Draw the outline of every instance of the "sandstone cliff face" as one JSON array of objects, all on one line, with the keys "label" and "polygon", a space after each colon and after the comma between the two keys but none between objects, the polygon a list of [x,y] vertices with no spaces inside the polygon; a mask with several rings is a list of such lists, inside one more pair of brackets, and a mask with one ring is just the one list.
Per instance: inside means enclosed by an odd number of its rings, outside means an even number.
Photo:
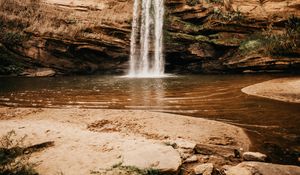
[{"label": "sandstone cliff face", "polygon": [[182,62],[186,63],[186,66],[181,67],[175,64],[171,65],[177,69],[190,72],[231,72],[287,70],[288,71],[299,69],[300,57],[299,46],[300,2],[299,0],[292,1],[276,0],[265,1],[251,0],[244,1],[240,0],[216,0],[204,1],[182,0],[166,1],[169,8],[169,15],[167,28],[170,39],[167,43],[167,47],[174,48],[176,50],[168,49],[167,56],[168,63],[175,58],[182,66]]},{"label": "sandstone cliff face", "polygon": [[[165,45],[166,71],[176,73],[207,73],[261,71],[293,71],[300,68],[300,0],[246,0],[166,0],[165,35]],[[133,0],[64,0],[30,0],[0,0],[0,60],[0,74],[20,73],[25,70],[43,67],[52,68],[61,74],[84,73],[125,73],[128,68],[132,11]]]},{"label": "sandstone cliff face", "polygon": [[126,68],[129,52],[130,35],[131,5],[126,1],[118,0],[120,1],[103,0],[105,1],[89,0],[82,1],[74,0],[46,0],[42,1],[34,0],[1,0],[0,23],[1,32],[0,33],[0,57],[6,62],[2,69],[2,73],[21,72],[25,69],[33,69],[41,67],[46,67],[55,69],[58,73],[67,74],[77,73],[87,74],[96,72],[109,73],[114,73],[123,72]]}]

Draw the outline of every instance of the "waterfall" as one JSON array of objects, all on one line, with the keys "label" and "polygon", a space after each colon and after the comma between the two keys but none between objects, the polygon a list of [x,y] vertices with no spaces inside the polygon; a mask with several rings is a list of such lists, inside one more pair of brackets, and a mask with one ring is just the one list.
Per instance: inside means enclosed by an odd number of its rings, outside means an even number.
[{"label": "waterfall", "polygon": [[130,54],[130,68],[128,76],[133,77],[156,77],[163,76],[164,72],[163,44],[163,30],[164,8],[164,4],[163,0],[134,0],[134,5],[132,26]]}]

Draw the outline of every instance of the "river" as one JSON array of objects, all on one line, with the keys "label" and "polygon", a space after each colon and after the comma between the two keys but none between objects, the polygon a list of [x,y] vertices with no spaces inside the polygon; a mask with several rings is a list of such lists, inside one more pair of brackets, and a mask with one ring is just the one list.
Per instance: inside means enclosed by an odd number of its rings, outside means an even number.
[{"label": "river", "polygon": [[297,159],[300,155],[300,104],[286,103],[247,95],[240,92],[243,87],[264,81],[285,76],[280,74],[257,74],[253,75],[203,75],[171,76],[159,79],[143,78],[136,79],[117,76],[78,76],[43,78],[0,77],[0,105],[14,107],[41,107],[58,108],[67,107],[90,108],[119,109],[141,109],[181,114],[220,121],[239,126],[245,129],[249,135],[253,143],[252,151],[261,151],[271,155],[272,162],[281,163],[298,164]]}]

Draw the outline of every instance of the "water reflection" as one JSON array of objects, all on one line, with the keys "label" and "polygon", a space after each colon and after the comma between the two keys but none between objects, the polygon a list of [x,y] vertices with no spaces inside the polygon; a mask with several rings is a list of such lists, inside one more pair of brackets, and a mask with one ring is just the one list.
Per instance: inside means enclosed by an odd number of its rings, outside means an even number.
[{"label": "water reflection", "polygon": [[129,108],[135,109],[139,108],[146,109],[148,108],[153,109],[161,108],[159,107],[164,106],[164,101],[163,101],[165,93],[165,84],[163,79],[134,79],[131,81],[127,81],[129,88],[128,96],[130,97],[129,104],[124,107]]}]

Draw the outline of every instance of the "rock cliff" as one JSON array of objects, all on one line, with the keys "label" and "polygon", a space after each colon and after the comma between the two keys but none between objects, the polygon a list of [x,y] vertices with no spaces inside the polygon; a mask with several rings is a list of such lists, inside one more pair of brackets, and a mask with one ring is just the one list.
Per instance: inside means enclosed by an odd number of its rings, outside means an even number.
[{"label": "rock cliff", "polygon": [[[263,71],[295,71],[300,68],[300,0],[205,0],[166,0],[165,31],[164,41],[165,45],[166,71],[174,73],[221,73]],[[22,74],[26,69],[51,68],[59,74],[125,73],[128,68],[132,11],[133,0],[105,0],[101,1],[93,0],[0,0],[0,74]]]}]

